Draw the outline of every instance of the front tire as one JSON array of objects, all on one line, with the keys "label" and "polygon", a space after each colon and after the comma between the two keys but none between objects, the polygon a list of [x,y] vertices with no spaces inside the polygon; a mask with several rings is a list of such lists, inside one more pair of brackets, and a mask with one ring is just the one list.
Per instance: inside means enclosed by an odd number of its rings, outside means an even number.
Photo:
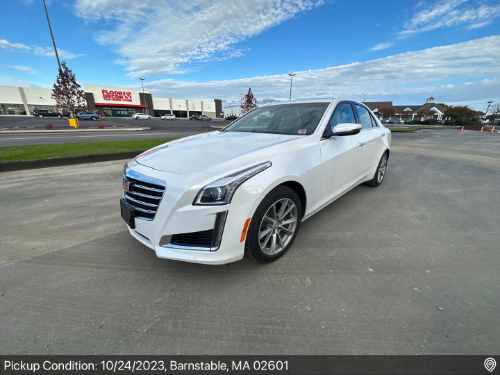
[{"label": "front tire", "polygon": [[261,202],[252,218],[247,235],[245,246],[245,252],[250,259],[259,263],[269,263],[278,259],[286,253],[292,245],[299,230],[300,222],[302,218],[302,209],[300,200],[297,194],[291,189],[285,186],[279,186],[270,192]]},{"label": "front tire", "polygon": [[42,115],[37,116],[40,118],[41,118],[45,117]]},{"label": "front tire", "polygon": [[386,152],[385,151],[377,167],[377,169],[374,176],[372,180],[369,181],[364,183],[366,185],[372,187],[378,187],[382,183],[386,173],[387,167],[388,157],[388,153]]},{"label": "front tire", "polygon": [[63,117],[60,115],[56,116],[60,119]]}]

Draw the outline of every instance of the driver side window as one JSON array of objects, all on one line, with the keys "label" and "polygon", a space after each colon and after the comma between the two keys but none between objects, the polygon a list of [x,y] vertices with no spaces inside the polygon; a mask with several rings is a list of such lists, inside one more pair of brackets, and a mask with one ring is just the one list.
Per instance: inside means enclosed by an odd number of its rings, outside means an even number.
[{"label": "driver side window", "polygon": [[335,126],[341,123],[355,123],[355,119],[352,107],[349,103],[340,103],[336,108],[332,116],[326,129],[328,131],[332,131]]}]

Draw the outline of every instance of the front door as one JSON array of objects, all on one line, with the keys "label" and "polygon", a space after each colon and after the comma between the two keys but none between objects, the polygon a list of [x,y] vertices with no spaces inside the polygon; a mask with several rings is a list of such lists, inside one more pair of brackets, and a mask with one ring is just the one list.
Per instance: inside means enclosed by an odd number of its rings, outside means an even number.
[{"label": "front door", "polygon": [[[358,183],[362,179],[364,167],[363,160],[363,148],[360,134],[345,136],[334,136],[328,139],[322,139],[320,143],[322,163],[321,172],[321,195],[323,198],[323,204],[331,200]],[[326,130],[333,130],[336,125],[343,123],[355,123],[356,121],[353,108],[350,102],[341,102],[337,106],[327,126]]]}]

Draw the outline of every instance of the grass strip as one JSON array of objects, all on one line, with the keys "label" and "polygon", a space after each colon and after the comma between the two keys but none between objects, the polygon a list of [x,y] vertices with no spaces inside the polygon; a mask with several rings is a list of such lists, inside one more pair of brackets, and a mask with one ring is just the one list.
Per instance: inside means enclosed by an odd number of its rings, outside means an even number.
[{"label": "grass strip", "polygon": [[134,140],[120,141],[98,142],[80,143],[58,144],[23,146],[10,147],[0,148],[0,162],[26,161],[81,156],[137,151],[138,153],[149,149],[172,140],[173,139],[156,139],[154,140]]}]

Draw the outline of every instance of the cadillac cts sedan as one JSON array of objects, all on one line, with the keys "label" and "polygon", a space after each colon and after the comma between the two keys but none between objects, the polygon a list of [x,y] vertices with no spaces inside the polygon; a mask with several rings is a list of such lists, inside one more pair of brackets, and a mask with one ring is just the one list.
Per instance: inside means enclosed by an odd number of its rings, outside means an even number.
[{"label": "cadillac cts sedan", "polygon": [[126,164],[123,173],[123,197],[120,202],[122,218],[126,221],[130,234],[142,243],[155,251],[158,257],[207,264],[224,264],[240,260],[246,255],[254,261],[268,263],[277,260],[292,246],[302,222],[359,184],[377,187],[383,182],[390,153],[391,134],[364,104],[346,99],[291,102],[262,106],[246,114],[222,130],[188,137],[158,146],[140,155]]}]

